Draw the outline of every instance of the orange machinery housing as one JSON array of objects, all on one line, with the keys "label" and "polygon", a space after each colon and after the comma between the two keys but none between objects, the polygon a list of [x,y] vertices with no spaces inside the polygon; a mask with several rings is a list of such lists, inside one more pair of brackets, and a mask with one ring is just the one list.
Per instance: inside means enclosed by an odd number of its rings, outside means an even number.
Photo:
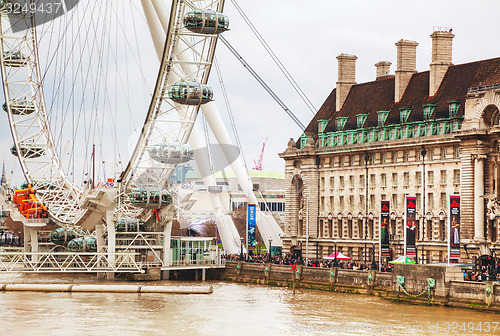
[{"label": "orange machinery housing", "polygon": [[21,213],[25,218],[47,218],[47,209],[38,199],[35,194],[35,192],[30,183],[27,189],[17,189],[12,200],[16,203],[17,207]]}]

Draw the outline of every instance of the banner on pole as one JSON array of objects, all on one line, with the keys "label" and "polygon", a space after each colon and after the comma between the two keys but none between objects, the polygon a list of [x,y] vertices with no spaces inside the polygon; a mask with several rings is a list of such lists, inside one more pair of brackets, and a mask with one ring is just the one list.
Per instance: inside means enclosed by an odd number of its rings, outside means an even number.
[{"label": "banner on pole", "polygon": [[407,256],[416,256],[416,235],[417,231],[416,214],[416,196],[405,196],[405,221],[406,225],[405,230],[405,242],[406,250],[405,252]]},{"label": "banner on pole", "polygon": [[383,257],[390,257],[389,234],[390,209],[390,201],[381,201],[380,216],[380,236],[379,234],[380,239],[381,255]]},{"label": "banner on pole", "polygon": [[450,214],[449,227],[450,237],[449,241],[450,247],[450,261],[454,262],[458,262],[460,258],[460,196],[456,195],[450,195]]},{"label": "banner on pole", "polygon": [[254,205],[248,205],[247,216],[247,222],[248,230],[247,234],[248,240],[248,249],[254,248],[256,245],[255,228],[256,230],[256,206]]}]

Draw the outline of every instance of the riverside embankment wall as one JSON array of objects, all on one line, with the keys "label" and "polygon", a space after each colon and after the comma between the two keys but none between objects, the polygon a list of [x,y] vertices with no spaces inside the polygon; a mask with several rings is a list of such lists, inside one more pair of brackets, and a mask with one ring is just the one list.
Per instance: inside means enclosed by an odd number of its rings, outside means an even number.
[{"label": "riverside embankment wall", "polygon": [[500,312],[500,284],[492,282],[470,282],[462,281],[463,276],[460,268],[451,266],[421,265],[414,265],[396,264],[391,273],[372,271],[347,270],[335,268],[316,268],[297,265],[297,271],[292,271],[290,265],[263,264],[227,261],[226,266],[224,280],[229,281],[251,283],[274,286],[293,287],[294,277],[296,288],[317,289],[348,293],[377,295],[383,298],[402,302],[461,307],[494,312]]}]

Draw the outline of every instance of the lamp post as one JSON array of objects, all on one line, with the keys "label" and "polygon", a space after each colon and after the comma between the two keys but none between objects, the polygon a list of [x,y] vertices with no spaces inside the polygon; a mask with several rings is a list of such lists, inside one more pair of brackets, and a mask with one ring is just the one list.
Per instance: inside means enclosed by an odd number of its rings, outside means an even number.
[{"label": "lamp post", "polygon": [[309,200],[307,200],[306,207],[306,256],[305,254],[306,266],[307,264],[308,256],[309,238]]},{"label": "lamp post", "polygon": [[337,256],[337,242],[335,241],[333,241],[335,249],[335,252],[333,264],[334,267],[338,267],[339,266]]},{"label": "lamp post", "polygon": [[421,150],[422,160],[422,170],[423,168],[422,175],[422,204],[422,235],[421,240],[422,242],[425,238],[426,224],[425,203],[426,190],[425,181],[425,157],[427,153],[426,149],[422,146],[422,152]]},{"label": "lamp post", "polygon": [[368,165],[369,157],[368,153],[365,152],[364,158],[365,166],[365,222],[364,236],[365,242],[365,246],[363,256],[363,260],[366,264],[366,241],[367,237],[368,221]]},{"label": "lamp post", "polygon": [[271,259],[272,256],[272,239],[270,236],[269,241],[269,255]]},{"label": "lamp post", "polygon": [[242,238],[240,238],[240,260],[243,261],[243,243],[244,239]]},{"label": "lamp post", "polygon": [[375,244],[376,243],[372,242],[372,257],[371,270],[376,270],[378,269],[375,259]]}]

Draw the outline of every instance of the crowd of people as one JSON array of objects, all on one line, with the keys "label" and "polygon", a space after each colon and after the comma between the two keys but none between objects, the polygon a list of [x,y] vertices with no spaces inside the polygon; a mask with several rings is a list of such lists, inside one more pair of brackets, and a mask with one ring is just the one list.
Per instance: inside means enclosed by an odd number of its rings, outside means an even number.
[{"label": "crowd of people", "polygon": [[463,275],[464,277],[464,281],[474,281],[478,282],[491,281],[500,281],[500,267],[497,267],[496,271],[493,267],[489,267],[483,266],[477,270],[468,270],[464,271]]},{"label": "crowd of people", "polygon": [[[336,263],[338,267],[342,269],[361,270],[369,270],[373,267],[371,262],[364,263],[352,261],[332,260],[321,259],[313,260],[307,260],[303,257],[302,257],[288,253],[277,256],[277,255],[271,257],[268,253],[264,254],[244,254],[242,259],[238,254],[230,254],[225,256],[226,260],[239,260],[243,259],[244,261],[252,263],[270,263],[284,265],[302,265],[310,267],[327,268],[334,267]],[[380,266],[378,263],[375,263],[376,269],[380,268],[382,272],[392,272],[392,265],[390,264]]]}]

